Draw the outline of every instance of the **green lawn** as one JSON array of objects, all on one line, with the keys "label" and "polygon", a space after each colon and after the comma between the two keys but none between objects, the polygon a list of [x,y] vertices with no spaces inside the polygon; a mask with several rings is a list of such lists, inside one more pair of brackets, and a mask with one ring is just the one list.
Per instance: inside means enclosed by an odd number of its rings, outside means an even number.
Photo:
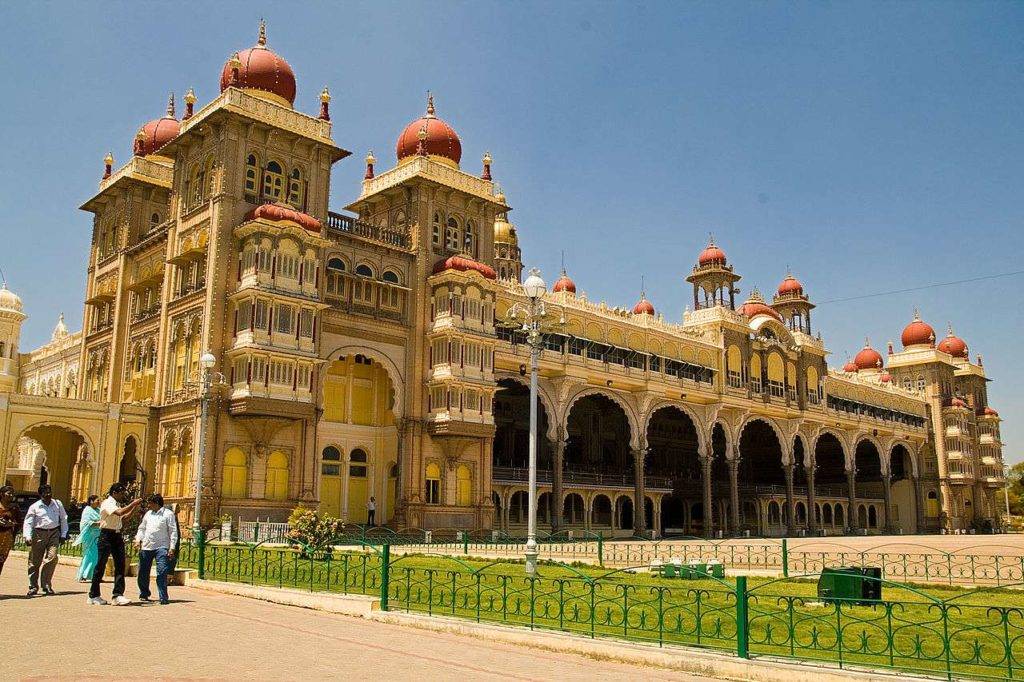
[{"label": "green lawn", "polygon": [[[542,563],[534,580],[526,577],[522,563],[412,554],[391,557],[387,608],[572,632],[587,636],[706,647],[732,652],[738,651],[736,577],[730,576],[724,581],[667,579],[642,573]],[[948,670],[958,676],[999,679],[1024,677],[1024,592],[1007,589],[968,590],[941,586],[913,587],[884,584],[882,603],[871,606],[818,603],[815,579],[773,579],[747,578],[749,654],[772,655],[871,667],[885,667],[945,676]],[[209,546],[205,554],[207,578],[326,591],[381,596],[381,557],[376,553],[335,552],[329,560],[311,561],[288,549]],[[195,565],[196,549],[183,546],[181,565]]]}]

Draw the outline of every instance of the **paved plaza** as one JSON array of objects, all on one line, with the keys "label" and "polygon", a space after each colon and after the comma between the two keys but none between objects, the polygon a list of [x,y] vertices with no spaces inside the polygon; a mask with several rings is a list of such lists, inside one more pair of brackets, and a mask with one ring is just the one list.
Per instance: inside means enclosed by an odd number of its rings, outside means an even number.
[{"label": "paved plaza", "polygon": [[[90,607],[86,603],[87,586],[73,581],[74,568],[60,565],[55,580],[56,596],[26,599],[25,559],[12,554],[0,579],[0,612],[3,622],[3,668],[0,678],[7,680],[287,680],[310,679],[444,680],[508,679],[521,680],[693,680],[704,679],[660,669],[646,668],[492,642],[468,636],[426,631],[188,588],[172,588],[172,605],[136,604],[126,607]],[[129,578],[128,596],[135,598],[137,591]],[[102,592],[108,598],[112,586],[107,581]]]}]

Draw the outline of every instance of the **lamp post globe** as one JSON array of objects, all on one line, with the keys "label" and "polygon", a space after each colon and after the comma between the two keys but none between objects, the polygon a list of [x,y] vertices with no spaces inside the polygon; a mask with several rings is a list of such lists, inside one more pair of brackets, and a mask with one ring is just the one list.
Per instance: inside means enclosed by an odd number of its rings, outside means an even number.
[{"label": "lamp post globe", "polygon": [[208,370],[212,368],[216,363],[216,358],[212,353],[206,352],[201,356],[200,360],[200,364],[203,368]]},{"label": "lamp post globe", "polygon": [[530,299],[534,301],[542,297],[546,291],[546,285],[544,281],[540,276],[540,272],[537,268],[533,268],[526,279],[523,283],[523,287],[526,294]]}]

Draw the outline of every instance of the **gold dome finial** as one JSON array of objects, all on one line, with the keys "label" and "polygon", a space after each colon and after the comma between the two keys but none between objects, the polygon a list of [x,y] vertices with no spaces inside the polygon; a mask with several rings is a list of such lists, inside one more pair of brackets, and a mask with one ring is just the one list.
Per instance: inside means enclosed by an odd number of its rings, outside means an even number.
[{"label": "gold dome finial", "polygon": [[485,152],[484,156],[483,157],[483,163],[489,165],[491,164],[493,160],[492,157],[489,152]]},{"label": "gold dome finial", "polygon": [[426,115],[432,117],[435,115],[435,108],[434,101],[432,93],[428,90],[428,99],[427,104]]},{"label": "gold dome finial", "polygon": [[265,20],[261,17],[259,28],[259,32],[258,36],[257,45],[261,46],[265,46],[267,42],[266,35],[266,25]]},{"label": "gold dome finial", "polygon": [[365,162],[369,165],[375,164],[376,160],[371,149],[367,154],[365,158]]},{"label": "gold dome finial", "polygon": [[113,158],[112,152],[108,152],[104,158],[104,164],[108,166],[112,166],[114,161],[114,156]]},{"label": "gold dome finial", "polygon": [[184,96],[184,102],[188,105],[194,105],[197,99],[195,94],[193,88],[190,87],[187,91]]},{"label": "gold dome finial", "polygon": [[323,103],[329,103],[331,100],[331,96],[327,87],[325,86],[320,94],[320,101]]},{"label": "gold dome finial", "polygon": [[242,64],[239,53],[235,52],[232,56],[230,60],[229,65],[232,69],[237,70],[241,68]]},{"label": "gold dome finial", "polygon": [[169,96],[166,113],[167,116],[173,118],[175,117],[175,105],[174,94],[172,91]]}]

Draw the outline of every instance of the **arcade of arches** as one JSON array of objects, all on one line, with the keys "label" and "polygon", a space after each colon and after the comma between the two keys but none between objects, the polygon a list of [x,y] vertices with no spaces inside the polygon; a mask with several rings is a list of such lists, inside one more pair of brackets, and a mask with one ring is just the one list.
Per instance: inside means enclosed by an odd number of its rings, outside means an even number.
[{"label": "arcade of arches", "polygon": [[[716,421],[707,439],[708,458],[702,455],[698,424],[684,408],[668,404],[651,411],[644,433],[645,457],[631,447],[631,425],[621,405],[607,395],[590,394],[573,403],[562,427],[553,431],[565,435],[564,440],[551,439],[549,408],[542,399],[538,405],[538,524],[553,530],[599,531],[609,536],[651,531],[660,536],[733,534],[748,531],[754,535],[777,536],[807,534],[879,533],[900,527],[908,532],[924,525],[924,494],[916,480],[910,451],[902,442],[892,445],[885,467],[875,441],[862,437],[853,448],[853,469],[847,466],[847,447],[831,432],[820,433],[811,449],[808,437],[798,433],[787,449],[769,421],[752,417],[741,428],[735,458],[730,457],[726,426]],[[513,534],[523,532],[527,522],[529,396],[527,387],[517,380],[502,379],[495,397],[495,436],[493,452],[494,527]],[[643,514],[635,513],[643,499]]]}]

